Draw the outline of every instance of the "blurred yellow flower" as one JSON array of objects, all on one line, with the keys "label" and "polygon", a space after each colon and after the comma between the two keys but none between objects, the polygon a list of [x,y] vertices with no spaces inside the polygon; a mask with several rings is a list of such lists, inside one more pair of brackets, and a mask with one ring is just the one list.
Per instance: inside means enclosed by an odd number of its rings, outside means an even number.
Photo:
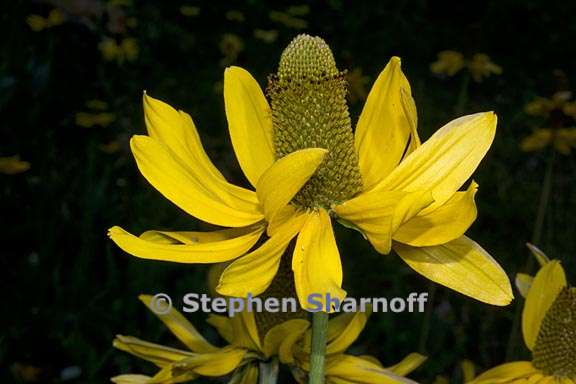
[{"label": "blurred yellow flower", "polygon": [[99,48],[103,56],[106,61],[117,61],[119,64],[125,61],[134,61],[138,58],[139,50],[138,42],[136,39],[127,37],[122,39],[119,44],[115,39],[109,38],[105,38],[99,43]]},{"label": "blurred yellow flower", "polygon": [[104,101],[97,99],[91,99],[93,100],[88,100],[85,104],[87,108],[94,110],[104,110],[108,109],[108,103]]},{"label": "blurred yellow flower", "polygon": [[115,114],[107,112],[98,113],[82,112],[77,112],[75,115],[75,123],[80,126],[84,127],[89,128],[96,126],[100,126],[105,127],[112,123],[116,119]]},{"label": "blurred yellow flower", "polygon": [[461,52],[449,50],[438,53],[438,60],[430,65],[431,71],[436,74],[449,76],[453,76],[462,70],[467,69],[474,81],[479,82],[493,74],[498,75],[502,73],[502,68],[491,61],[488,55],[481,53],[474,54],[470,60],[466,60]]},{"label": "blurred yellow flower", "polygon": [[243,13],[241,11],[235,10],[228,10],[225,15],[226,19],[231,20],[229,21],[243,22],[245,21],[245,17]]},{"label": "blurred yellow flower", "polygon": [[480,53],[476,53],[468,63],[468,69],[471,74],[472,78],[477,82],[481,82],[485,78],[489,77],[493,74],[496,75],[500,75],[502,72],[502,68],[492,62],[488,55]]},{"label": "blurred yellow flower", "polygon": [[[131,147],[141,173],[162,194],[191,215],[205,222],[229,228],[209,233],[195,232],[146,232],[138,238],[119,227],[109,229],[110,238],[125,251],[137,257],[185,263],[215,263],[233,260],[223,273],[217,291],[223,295],[241,297],[260,294],[270,286],[286,250],[294,238],[296,244],[291,256],[296,292],[302,306],[307,307],[309,294],[318,293],[342,300],[347,294],[342,288],[343,273],[340,256],[332,226],[332,219],[361,232],[379,253],[387,254],[394,250],[412,268],[429,279],[481,301],[496,305],[508,305],[513,298],[509,279],[498,263],[478,244],[463,234],[476,219],[477,211],[474,199],[478,186],[474,181],[461,191],[489,149],[495,135],[497,118],[491,111],[458,118],[443,127],[422,145],[417,133],[417,115],[409,84],[401,70],[399,58],[393,57],[372,86],[354,134],[346,105],[346,84],[327,44],[321,38],[301,35],[292,41],[281,56],[278,72],[272,76],[268,89],[269,103],[256,80],[245,70],[238,67],[227,68],[224,77],[224,102],[232,144],[242,170],[255,191],[229,184],[206,155],[193,122],[189,115],[144,94],[144,110],[148,136],[133,136]],[[266,230],[268,239],[250,252]]]},{"label": "blurred yellow flower", "polygon": [[298,17],[293,16],[287,13],[279,11],[270,11],[269,16],[270,20],[282,24],[287,27],[298,30],[304,29],[308,27],[308,22],[305,20]]},{"label": "blurred yellow flower", "polygon": [[243,51],[244,47],[244,43],[240,37],[231,33],[227,33],[222,36],[220,43],[220,51],[224,56],[221,61],[221,66],[227,66],[233,64],[237,59],[239,54]]},{"label": "blurred yellow flower", "polygon": [[121,149],[121,145],[119,140],[112,140],[105,144],[101,144],[99,147],[101,151],[107,154],[111,154],[116,153]]},{"label": "blurred yellow flower", "polygon": [[183,16],[190,17],[198,16],[200,13],[200,8],[195,6],[184,5],[179,8],[180,12]]},{"label": "blurred yellow flower", "polygon": [[576,148],[576,128],[572,127],[564,127],[563,125],[570,121],[573,123],[576,118],[576,101],[571,101],[573,93],[566,91],[557,92],[550,98],[539,97],[525,105],[525,112],[529,115],[547,119],[548,128],[538,128],[531,134],[523,139],[520,144],[521,150],[528,152],[538,151],[551,146],[558,152],[565,155],[570,155],[572,148]]},{"label": "blurred yellow flower", "polygon": [[526,152],[532,152],[541,150],[551,145],[558,152],[564,155],[570,155],[572,148],[576,148],[576,128],[561,128],[557,129],[541,128],[535,130],[532,134],[526,137],[521,141],[520,148]]},{"label": "blurred yellow flower", "polygon": [[[126,384],[178,383],[208,377],[214,378],[231,375],[230,383],[256,384],[261,373],[259,369],[260,363],[273,364],[279,362],[288,366],[294,377],[300,383],[305,382],[309,366],[310,343],[311,337],[310,323],[303,319],[287,320],[275,325],[262,335],[253,312],[244,311],[231,318],[218,315],[210,315],[207,322],[212,325],[228,344],[224,347],[217,347],[207,341],[181,313],[172,308],[167,314],[155,314],[188,350],[170,347],[141,340],[135,337],[118,335],[114,341],[114,347],[153,363],[160,369],[153,377],[135,374],[124,374],[112,378],[113,383]],[[427,358],[414,352],[394,366],[386,368],[373,356],[352,356],[344,353],[357,338],[365,326],[368,317],[367,313],[358,312],[341,315],[329,320],[326,353],[326,384],[335,384],[349,382],[373,384],[411,383],[415,382],[403,378],[423,363]],[[141,295],[140,299],[149,309],[153,309],[152,296]]]},{"label": "blurred yellow flower", "polygon": [[25,172],[30,169],[30,162],[20,160],[19,155],[4,157],[0,157],[0,173],[9,175],[13,175]]},{"label": "blurred yellow flower", "polygon": [[27,23],[32,30],[36,32],[63,24],[65,20],[65,15],[58,9],[56,8],[51,10],[46,18],[36,14],[29,15],[26,19]]},{"label": "blurred yellow flower", "polygon": [[254,37],[267,43],[272,43],[276,41],[278,37],[278,31],[273,29],[271,30],[267,30],[255,29],[254,32]]},{"label": "blurred yellow flower", "polygon": [[438,52],[438,60],[430,65],[430,68],[433,73],[442,75],[453,76],[461,70],[465,66],[464,57],[462,53],[455,51],[449,50]]},{"label": "blurred yellow flower", "polygon": [[568,286],[564,270],[558,260],[550,260],[536,248],[530,250],[536,253],[542,266],[534,278],[527,275],[519,275],[516,282],[520,282],[520,291],[525,294],[526,298],[522,315],[522,330],[525,343],[527,347],[532,353],[532,361],[522,361],[507,363],[491,369],[469,382],[475,384],[489,384],[498,383],[503,384],[524,382],[529,383],[553,383],[576,384],[576,288]]}]

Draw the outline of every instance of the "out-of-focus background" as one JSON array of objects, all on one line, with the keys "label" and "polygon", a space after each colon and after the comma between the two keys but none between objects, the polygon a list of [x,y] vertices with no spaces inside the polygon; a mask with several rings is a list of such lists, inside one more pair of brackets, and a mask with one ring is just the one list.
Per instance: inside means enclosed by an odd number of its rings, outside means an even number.
[{"label": "out-of-focus background", "polygon": [[[392,55],[400,56],[418,106],[420,133],[423,141],[447,121],[464,114],[494,109],[500,118],[495,143],[477,171],[479,218],[468,233],[501,262],[512,279],[518,271],[535,271],[524,243],[533,241],[552,257],[560,259],[576,283],[576,194],[575,127],[576,107],[572,90],[576,91],[576,3],[555,0],[449,2],[405,1],[381,2],[332,0],[311,2],[98,0],[34,1],[4,1],[0,18],[0,191],[2,208],[0,382],[100,383],[121,372],[155,372],[152,366],[111,348],[112,339],[117,332],[169,344],[175,342],[157,319],[137,300],[137,294],[164,292],[174,295],[206,291],[206,267],[137,260],[119,250],[107,239],[106,229],[117,224],[137,233],[147,229],[209,229],[175,207],[150,186],[138,172],[128,147],[130,135],[143,133],[142,90],[192,114],[210,157],[231,181],[246,185],[231,148],[224,112],[222,86],[224,67],[235,64],[247,68],[264,87],[269,74],[274,72],[283,47],[298,33],[318,34],[330,44],[341,70],[348,70],[350,111],[356,121],[371,85]],[[433,303],[428,314],[374,314],[351,353],[371,353],[390,366],[412,350],[427,353],[431,360],[411,376],[423,382],[435,382],[441,374],[454,383],[461,382],[460,362],[469,358],[481,370],[504,361],[528,357],[517,328],[521,298],[508,308],[490,307],[431,284],[405,266],[396,255],[379,256],[356,232],[336,229],[345,268],[344,288],[353,296],[404,296],[413,291],[433,292]],[[208,338],[218,343],[217,334],[204,322],[206,315],[199,313],[188,316]]]}]

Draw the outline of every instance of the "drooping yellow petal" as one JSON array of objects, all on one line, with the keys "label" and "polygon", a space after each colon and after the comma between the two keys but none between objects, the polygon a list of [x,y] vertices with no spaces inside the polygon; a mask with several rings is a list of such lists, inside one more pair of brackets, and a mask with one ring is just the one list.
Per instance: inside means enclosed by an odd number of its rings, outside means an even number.
[{"label": "drooping yellow petal", "polygon": [[242,367],[235,371],[229,383],[240,384],[257,384],[259,375],[259,367],[255,364],[247,364],[243,367]]},{"label": "drooping yellow petal", "polygon": [[540,269],[536,275],[527,294],[522,316],[522,329],[525,343],[530,350],[532,350],[536,341],[540,328],[542,322],[548,310],[560,292],[567,284],[566,276],[562,267],[558,260],[553,260]]},{"label": "drooping yellow petal", "polygon": [[394,233],[401,225],[411,219],[423,209],[432,203],[431,192],[421,191],[411,193],[399,191],[382,191],[378,190],[364,193],[333,208],[334,212],[340,217],[354,224],[364,234],[379,253],[386,254],[390,252]]},{"label": "drooping yellow petal", "polygon": [[177,361],[180,361],[189,357],[194,356],[194,353],[173,348],[168,347],[161,345],[144,341],[134,337],[129,336],[117,335],[113,342],[113,346],[116,348],[153,363],[160,367],[163,367]]},{"label": "drooping yellow petal", "polygon": [[333,356],[327,358],[326,369],[326,376],[344,379],[354,383],[379,384],[418,384],[414,381],[396,374],[391,371],[360,357],[342,354]]},{"label": "drooping yellow petal", "polygon": [[515,284],[520,293],[523,297],[526,297],[534,279],[533,277],[527,274],[522,273],[518,273],[516,276],[515,280]]},{"label": "drooping yellow petal", "polygon": [[203,148],[199,135],[191,117],[182,111],[178,111],[166,103],[153,98],[144,91],[143,101],[145,121],[148,133],[150,137],[163,144],[182,162],[187,164],[188,166],[198,168],[215,178],[226,181],[222,175],[210,160]]},{"label": "drooping yellow petal", "polygon": [[232,344],[253,351],[262,351],[262,344],[259,335],[254,313],[254,310],[250,311],[246,310],[237,314],[229,320],[232,327]]},{"label": "drooping yellow petal", "polygon": [[327,335],[327,342],[326,353],[329,354],[342,353],[356,340],[364,328],[369,316],[369,312],[352,312],[339,315],[329,320]]},{"label": "drooping yellow petal", "polygon": [[411,353],[398,363],[390,367],[387,367],[387,369],[398,375],[403,376],[407,375],[416,369],[426,361],[427,357],[418,353]]},{"label": "drooping yellow petal", "polygon": [[466,192],[456,192],[445,204],[431,209],[427,208],[423,210],[411,219],[400,226],[393,236],[394,240],[414,246],[429,246],[442,244],[455,239],[463,235],[477,217],[477,211],[474,199],[478,186],[475,182],[472,182]]},{"label": "drooping yellow petal", "polygon": [[435,201],[433,206],[439,206],[445,203],[463,184],[472,174],[488,150],[494,138],[497,120],[496,116],[492,111],[465,116],[452,121],[437,131],[434,135],[411,154],[385,179],[376,188],[387,190],[401,190],[406,191],[431,190]]},{"label": "drooping yellow petal", "polygon": [[245,297],[249,294],[256,296],[265,291],[271,283],[277,272],[283,255],[291,240],[296,236],[306,219],[306,215],[301,213],[296,215],[290,220],[282,225],[271,238],[254,251],[232,262],[221,274],[219,284],[216,289],[221,295],[237,297]]},{"label": "drooping yellow petal", "polygon": [[537,260],[539,263],[540,267],[542,267],[547,264],[550,260],[548,256],[541,250],[536,246],[530,243],[526,243],[526,245]]},{"label": "drooping yellow petal", "polygon": [[192,351],[201,353],[208,352],[212,352],[217,350],[217,348],[208,342],[182,314],[173,308],[171,308],[169,312],[164,314],[159,314],[154,311],[151,305],[152,296],[148,295],[140,295],[139,299],[163,322],[178,339]]},{"label": "drooping yellow petal", "polygon": [[210,160],[203,147],[197,130],[191,117],[183,111],[177,111],[169,105],[159,100],[152,98],[145,93],[143,99],[146,125],[151,138],[164,145],[178,163],[197,179],[201,180],[204,185],[211,190],[217,191],[222,201],[231,206],[243,210],[256,210],[258,201],[254,192],[228,183],[222,175]]},{"label": "drooping yellow petal", "polygon": [[312,176],[327,154],[327,150],[320,148],[309,148],[293,152],[278,160],[262,174],[256,188],[258,198],[262,205],[265,217],[269,221],[283,208],[289,203],[296,194]]},{"label": "drooping yellow petal", "polygon": [[526,361],[521,361],[517,362],[508,363],[498,366],[487,371],[477,377],[471,382],[468,384],[490,384],[507,383],[517,379],[526,378],[539,372],[537,369],[533,367],[531,363]]},{"label": "drooping yellow petal", "polygon": [[189,214],[201,220],[217,225],[232,227],[239,227],[249,225],[262,220],[263,216],[259,211],[256,200],[249,202],[239,199],[236,195],[214,183],[208,183],[209,179],[205,178],[199,178],[189,167],[184,165],[163,145],[148,136],[134,136],[131,140],[131,147],[141,173],[163,195]]},{"label": "drooping yellow petal", "polygon": [[272,135],[272,124],[270,107],[259,85],[249,72],[239,67],[230,67],[225,70],[224,83],[224,94],[226,113],[231,139],[236,156],[245,175],[255,188],[259,179],[266,169],[274,163],[274,151]]},{"label": "drooping yellow petal", "polygon": [[215,328],[220,335],[229,343],[233,343],[234,333],[233,326],[229,318],[225,316],[210,314],[206,322]]},{"label": "drooping yellow petal", "polygon": [[505,272],[495,260],[478,244],[464,235],[456,240],[441,245],[426,247],[414,247],[400,243],[394,243],[394,249],[405,262],[413,269],[427,278],[454,290],[483,302],[495,305],[507,305],[513,300],[513,295],[510,282]]},{"label": "drooping yellow petal", "polygon": [[421,141],[417,129],[418,119],[416,105],[414,100],[410,93],[402,88],[401,93],[401,100],[404,112],[410,125],[411,130],[409,143],[405,153],[404,152],[403,158],[404,158],[411,153],[421,145]]},{"label": "drooping yellow petal", "polygon": [[247,349],[228,346],[215,352],[196,354],[176,363],[172,364],[175,370],[190,370],[202,376],[216,377],[217,376],[223,376],[228,374],[238,367],[246,354]]},{"label": "drooping yellow petal", "polygon": [[[116,226],[109,229],[108,235],[122,250],[134,256],[146,259],[169,261],[183,263],[215,263],[233,259],[247,252],[257,241],[263,231],[263,227],[245,228],[243,234],[223,240],[202,242],[202,237],[199,242],[191,243],[183,243],[166,235],[162,236],[162,232],[147,232],[144,238],[135,236]],[[153,235],[157,236],[150,241]],[[234,233],[229,230],[228,234]]]},{"label": "drooping yellow petal", "polygon": [[401,63],[399,57],[393,57],[378,77],[371,90],[357,124],[355,136],[355,145],[359,158],[359,165],[365,189],[369,190],[377,184],[393,170],[399,163],[405,151],[409,141],[414,116],[407,116],[402,100],[402,91],[411,97],[410,86],[401,69]]},{"label": "drooping yellow petal", "polygon": [[323,297],[316,300],[323,303],[323,310],[326,310],[325,296],[329,294],[331,298],[337,298],[341,300],[346,296],[346,292],[341,289],[342,279],[342,266],[329,215],[323,208],[308,214],[306,221],[298,236],[293,254],[292,267],[294,274],[296,291],[301,305],[304,309],[312,308],[308,302],[309,295],[318,294]]},{"label": "drooping yellow petal", "polygon": [[264,354],[267,358],[278,354],[281,346],[287,338],[295,334],[301,336],[306,332],[309,326],[309,321],[302,319],[291,319],[275,326],[267,332],[264,338],[263,349]]},{"label": "drooping yellow petal", "polygon": [[116,384],[149,384],[152,379],[152,377],[143,375],[131,374],[125,374],[123,375],[119,375],[112,378],[111,379],[112,382]]}]

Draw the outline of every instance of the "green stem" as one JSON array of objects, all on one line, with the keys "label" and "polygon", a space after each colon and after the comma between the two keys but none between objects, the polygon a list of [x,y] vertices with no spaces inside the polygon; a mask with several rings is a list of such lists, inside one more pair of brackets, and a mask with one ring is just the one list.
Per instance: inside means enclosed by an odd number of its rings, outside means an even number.
[{"label": "green stem", "polygon": [[321,311],[313,313],[312,330],[312,341],[310,359],[309,384],[323,384],[325,380],[325,362],[326,344],[328,320],[328,313]]},{"label": "green stem", "polygon": [[455,110],[456,116],[460,116],[464,112],[466,105],[468,101],[468,95],[469,81],[470,77],[468,73],[464,73],[462,79],[461,86]]},{"label": "green stem", "polygon": [[[531,243],[535,245],[540,246],[544,224],[552,187],[554,169],[554,165],[556,154],[555,150],[551,148],[551,153],[548,160],[543,182],[541,191],[537,214],[532,234]],[[511,360],[514,356],[516,341],[519,337],[521,318],[521,312],[523,305],[517,301],[512,329],[507,347],[506,358],[507,361]],[[530,273],[534,266],[535,258],[530,254],[524,267],[524,271]]]},{"label": "green stem", "polygon": [[435,297],[436,289],[436,284],[432,282],[429,285],[429,298],[428,303],[422,324],[420,334],[420,338],[418,347],[418,351],[423,354],[426,354],[426,346],[428,341],[430,330],[430,326],[432,318],[433,310],[433,302]]},{"label": "green stem", "polygon": [[275,358],[271,360],[266,362],[263,361],[259,363],[259,384],[276,384],[278,376],[279,369],[279,365],[278,360]]}]

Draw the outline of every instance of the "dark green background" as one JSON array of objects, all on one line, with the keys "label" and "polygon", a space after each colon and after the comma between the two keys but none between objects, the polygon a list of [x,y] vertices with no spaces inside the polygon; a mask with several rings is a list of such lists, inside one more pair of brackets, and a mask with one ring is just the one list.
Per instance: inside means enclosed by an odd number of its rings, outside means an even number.
[{"label": "dark green background", "polygon": [[[495,143],[473,178],[481,184],[477,199],[480,216],[468,233],[501,262],[510,276],[524,269],[529,257],[524,243],[531,239],[548,153],[522,153],[518,142],[544,121],[525,115],[523,105],[538,95],[546,96],[575,83],[576,3],[557,0],[448,2],[436,1],[345,2],[340,0],[310,2],[310,14],[301,17],[309,26],[300,31],[270,20],[269,11],[285,11],[294,2],[234,1],[187,2],[133,1],[133,5],[120,7],[126,15],[137,18],[137,26],[120,35],[107,30],[107,14],[80,17],[69,10],[84,3],[105,5],[96,1],[62,3],[69,19],[62,25],[40,32],[32,32],[25,21],[28,14],[46,15],[55,3],[19,1],[4,2],[0,16],[0,157],[18,154],[32,165],[28,172],[15,176],[0,175],[2,203],[0,382],[19,382],[14,367],[27,365],[41,368],[39,382],[58,383],[62,368],[78,366],[82,371],[77,383],[98,383],[122,372],[154,372],[153,367],[110,347],[115,333],[134,335],[155,342],[175,343],[166,330],[137,300],[137,294],[163,292],[178,296],[186,292],[204,292],[206,267],[142,261],[122,253],[106,237],[106,229],[115,224],[137,233],[147,229],[208,229],[165,200],[140,176],[127,146],[129,135],[144,133],[141,97],[143,90],[193,115],[208,154],[231,181],[247,186],[233,154],[227,132],[221,89],[223,70],[220,43],[225,32],[240,36],[245,47],[233,63],[249,70],[264,87],[268,73],[274,72],[282,48],[299,32],[323,36],[331,46],[341,69],[361,68],[372,83],[392,55],[400,55],[417,103],[423,140],[455,116],[463,75],[442,79],[430,73],[429,66],[440,50],[453,49],[469,54],[485,52],[504,70],[502,75],[469,85],[464,114],[494,109],[500,117]],[[411,351],[426,351],[431,360],[411,377],[429,383],[439,374],[451,375],[459,383],[458,362],[467,357],[483,369],[502,362],[507,356],[512,360],[528,356],[520,337],[512,331],[515,310],[522,300],[507,308],[490,307],[438,286],[426,338],[423,315],[374,314],[352,353],[371,353],[390,365]],[[353,296],[392,296],[431,290],[431,284],[405,266],[396,255],[380,256],[357,234],[338,227],[337,235],[345,268],[344,287]],[[552,192],[540,244],[551,257],[561,259],[575,282],[575,250],[576,164],[574,156],[556,156]],[[105,62],[97,47],[104,36],[120,39],[125,35],[139,39],[140,54],[135,62]],[[85,101],[96,98],[107,101],[117,120],[107,127],[83,128],[74,123],[75,112],[86,111]],[[278,39],[270,44],[254,38],[253,29],[278,30]],[[206,315],[196,314],[191,320],[212,340],[218,342],[216,334],[203,321]],[[122,149],[113,155],[102,152],[99,146],[117,137]],[[201,8],[199,17],[185,17],[178,10],[184,4]],[[244,13],[244,22],[229,20],[225,14],[232,9]],[[354,123],[362,107],[362,101],[350,105]],[[558,70],[567,77],[559,82]]]}]

